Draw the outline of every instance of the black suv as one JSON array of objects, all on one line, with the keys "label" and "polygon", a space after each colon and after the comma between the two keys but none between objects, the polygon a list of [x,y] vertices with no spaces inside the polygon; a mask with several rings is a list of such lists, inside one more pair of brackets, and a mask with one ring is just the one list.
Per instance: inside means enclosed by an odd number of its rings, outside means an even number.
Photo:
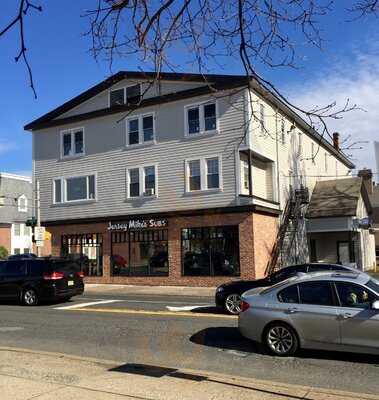
[{"label": "black suv", "polygon": [[0,261],[0,300],[19,300],[24,304],[30,306],[36,305],[42,301],[68,300],[73,296],[82,294],[84,290],[83,275],[77,263],[63,259],[41,258],[22,258],[4,261]]}]

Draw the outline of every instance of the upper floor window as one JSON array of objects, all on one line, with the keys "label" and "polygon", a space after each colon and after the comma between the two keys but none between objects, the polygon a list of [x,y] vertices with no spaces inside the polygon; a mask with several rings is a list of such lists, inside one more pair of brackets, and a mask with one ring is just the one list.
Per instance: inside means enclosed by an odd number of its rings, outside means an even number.
[{"label": "upper floor window", "polygon": [[56,204],[70,202],[90,200],[96,200],[96,179],[95,175],[88,175],[86,176],[82,176],[54,179],[54,186],[53,190],[54,194],[54,203]]},{"label": "upper floor window", "polygon": [[299,132],[298,135],[298,150],[300,155],[302,154],[303,148],[303,136],[302,132]]},{"label": "upper floor window", "polygon": [[18,211],[21,212],[27,212],[27,198],[24,194],[19,197],[17,203],[18,201]]},{"label": "upper floor window", "polygon": [[120,105],[127,104],[138,104],[141,100],[141,85],[139,84],[128,86],[128,87],[111,90],[109,93],[109,107]]},{"label": "upper floor window", "polygon": [[67,157],[79,156],[84,154],[84,128],[75,128],[61,132],[61,154],[62,158]]},{"label": "upper floor window", "polygon": [[242,173],[243,189],[244,191],[249,190],[250,185],[249,182],[249,165],[248,160],[244,159],[241,160],[242,166]]},{"label": "upper floor window", "polygon": [[154,142],[155,138],[155,123],[154,113],[133,117],[128,118],[126,122],[127,126],[127,145],[134,145]]},{"label": "upper floor window", "polygon": [[205,104],[189,106],[185,108],[186,123],[185,132],[186,136],[198,135],[199,134],[212,132],[217,130],[217,112],[216,101],[211,103],[205,103]]},{"label": "upper floor window", "polygon": [[157,196],[157,183],[156,185],[157,165],[150,165],[148,166],[143,166],[139,167],[131,168],[127,170],[127,177],[128,197],[131,198],[146,196]]},{"label": "upper floor window", "polygon": [[221,176],[220,172],[221,168],[221,160],[219,156],[214,156],[216,157],[203,158],[191,160],[186,160],[186,191],[191,192],[203,190],[217,189],[221,189]]},{"label": "upper floor window", "polygon": [[21,236],[21,225],[23,225],[19,223],[15,223],[14,226],[14,236]]}]

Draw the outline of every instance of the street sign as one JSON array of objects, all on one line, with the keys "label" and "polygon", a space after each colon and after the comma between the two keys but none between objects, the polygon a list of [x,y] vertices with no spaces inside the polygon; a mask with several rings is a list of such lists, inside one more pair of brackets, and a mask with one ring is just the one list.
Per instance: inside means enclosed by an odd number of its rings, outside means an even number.
[{"label": "street sign", "polygon": [[[36,227],[35,226],[34,235],[36,242],[44,242],[45,236],[45,227]],[[37,245],[38,247],[38,244]]]}]

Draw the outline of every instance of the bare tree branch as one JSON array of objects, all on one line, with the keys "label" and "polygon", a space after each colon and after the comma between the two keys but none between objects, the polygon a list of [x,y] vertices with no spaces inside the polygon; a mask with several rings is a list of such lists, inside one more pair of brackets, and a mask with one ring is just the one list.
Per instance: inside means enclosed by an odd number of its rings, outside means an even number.
[{"label": "bare tree branch", "polygon": [[8,32],[14,27],[18,25],[19,27],[20,44],[20,48],[19,52],[15,58],[15,61],[18,62],[22,58],[27,69],[28,74],[29,78],[29,85],[36,99],[37,96],[34,84],[32,70],[26,53],[27,49],[25,45],[24,23],[24,19],[30,9],[34,9],[41,12],[43,8],[34,4],[28,0],[20,0],[18,11],[17,15],[0,31],[0,37],[4,36]]}]

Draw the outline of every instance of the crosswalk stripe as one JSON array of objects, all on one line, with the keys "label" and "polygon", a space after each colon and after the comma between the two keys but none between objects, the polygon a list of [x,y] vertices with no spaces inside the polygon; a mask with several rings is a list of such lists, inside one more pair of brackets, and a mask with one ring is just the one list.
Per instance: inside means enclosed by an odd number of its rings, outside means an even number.
[{"label": "crosswalk stripe", "polygon": [[60,307],[56,307],[53,309],[60,310],[68,310],[80,308],[83,308],[95,305],[104,304],[108,304],[123,301],[121,300],[103,300],[101,301],[96,301],[84,303],[79,303],[67,306]]},{"label": "crosswalk stripe", "polygon": [[171,316],[178,317],[176,316],[196,318],[198,317],[209,318],[232,319],[237,319],[237,316],[233,315],[218,314],[202,313],[186,312],[182,311],[177,312],[165,311],[136,310],[130,309],[105,308],[103,308],[76,308],[72,311],[89,312],[125,314],[137,315],[160,316]]}]

